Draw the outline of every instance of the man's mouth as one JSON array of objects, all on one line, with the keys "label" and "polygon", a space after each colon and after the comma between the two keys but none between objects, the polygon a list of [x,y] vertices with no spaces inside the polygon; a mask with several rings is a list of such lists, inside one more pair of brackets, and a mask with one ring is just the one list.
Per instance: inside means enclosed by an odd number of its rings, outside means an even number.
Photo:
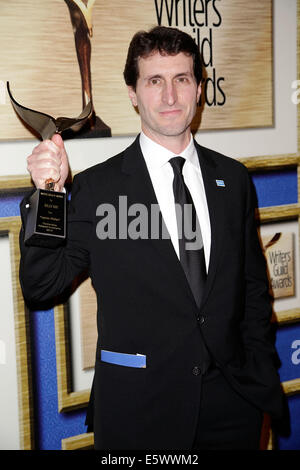
[{"label": "man's mouth", "polygon": [[175,117],[181,113],[181,109],[174,109],[170,110],[164,110],[159,112],[160,115],[164,117]]}]

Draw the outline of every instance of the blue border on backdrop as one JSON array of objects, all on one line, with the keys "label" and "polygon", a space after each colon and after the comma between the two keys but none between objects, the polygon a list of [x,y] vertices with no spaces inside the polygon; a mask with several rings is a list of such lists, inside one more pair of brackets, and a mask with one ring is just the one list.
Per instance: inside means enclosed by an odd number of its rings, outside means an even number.
[{"label": "blue border on backdrop", "polygon": [[[43,450],[61,450],[61,439],[86,432],[85,419],[85,409],[64,413],[58,413],[57,382],[55,334],[54,317],[53,310],[30,312],[30,318],[34,404],[35,432],[35,448]],[[259,207],[298,203],[297,183],[297,170],[279,170],[281,171],[259,172],[250,173],[256,188]],[[287,380],[300,376],[299,366],[291,366],[291,351],[290,347],[293,340],[300,338],[300,324],[280,327],[277,332],[276,346],[282,365],[279,371],[281,380]],[[291,426],[292,432],[290,437],[279,439],[279,448],[283,450],[300,450],[300,394],[289,398],[289,405],[291,416]],[[25,192],[0,192],[0,217],[19,216],[19,204]]]},{"label": "blue border on backdrop", "polygon": [[258,206],[261,208],[270,206],[290,204],[298,202],[297,177],[297,173],[295,169],[284,170],[268,172],[256,172],[250,173],[255,186],[258,200]]},{"label": "blue border on backdrop", "polygon": [[[294,364],[292,360],[292,355],[295,350],[291,347],[294,340],[300,340],[300,322],[288,325],[283,325],[277,329],[276,348],[281,364],[279,371],[281,382],[295,379],[300,377],[300,364]],[[278,448],[281,450],[300,450],[300,394],[296,394],[296,395],[288,397],[288,404],[290,416],[290,427],[291,431],[289,437],[278,436]]]},{"label": "blue border on backdrop", "polygon": [[57,378],[56,355],[55,330],[54,313],[52,309],[47,311],[36,311],[30,313],[31,336],[33,344],[32,361],[34,387],[35,422],[37,426],[35,430],[36,438],[36,448],[46,450],[57,450],[61,449],[61,439],[86,432],[86,426],[84,425],[86,412],[84,409],[65,413],[58,413],[58,406]]},{"label": "blue border on backdrop", "polygon": [[[30,312],[30,330],[32,371],[33,391],[34,413],[34,434],[35,448],[42,450],[61,450],[61,439],[86,432],[85,419],[86,411],[85,409],[64,413],[58,413],[57,374],[54,311],[51,309],[46,311],[38,311]],[[11,217],[20,215],[19,205],[26,191],[21,192],[0,192],[0,217]]]}]

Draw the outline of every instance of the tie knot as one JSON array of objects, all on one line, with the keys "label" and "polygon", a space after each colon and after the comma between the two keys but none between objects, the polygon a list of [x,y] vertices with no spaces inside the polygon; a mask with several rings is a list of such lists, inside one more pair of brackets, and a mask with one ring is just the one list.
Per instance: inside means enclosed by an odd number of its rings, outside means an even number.
[{"label": "tie knot", "polygon": [[169,162],[173,168],[174,174],[178,174],[182,175],[182,171],[185,160],[183,157],[179,156],[170,159]]}]

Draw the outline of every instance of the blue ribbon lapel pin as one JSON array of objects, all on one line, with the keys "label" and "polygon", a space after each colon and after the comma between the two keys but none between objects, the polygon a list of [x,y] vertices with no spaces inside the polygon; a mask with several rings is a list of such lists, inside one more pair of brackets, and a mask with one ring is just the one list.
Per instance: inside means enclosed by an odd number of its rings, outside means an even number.
[{"label": "blue ribbon lapel pin", "polygon": [[225,183],[224,180],[220,179],[216,179],[215,182],[216,180],[216,185],[219,187],[225,187]]}]

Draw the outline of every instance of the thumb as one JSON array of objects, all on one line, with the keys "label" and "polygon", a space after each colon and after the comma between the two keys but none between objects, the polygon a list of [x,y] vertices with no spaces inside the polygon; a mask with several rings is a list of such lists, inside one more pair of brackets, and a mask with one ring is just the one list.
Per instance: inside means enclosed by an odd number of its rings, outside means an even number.
[{"label": "thumb", "polygon": [[60,134],[57,133],[53,135],[51,139],[54,143],[56,145],[62,149],[64,149],[64,143],[62,138]]},{"label": "thumb", "polygon": [[55,190],[62,191],[62,189],[68,176],[69,170],[68,157],[65,149],[64,142],[60,134],[54,134],[51,139],[51,140],[60,150],[61,161],[60,172],[60,177],[55,186]]},{"label": "thumb", "polygon": [[60,134],[57,133],[52,136],[51,141],[59,148],[61,157],[62,159],[62,163],[65,163],[67,160],[67,155],[63,140]]}]

